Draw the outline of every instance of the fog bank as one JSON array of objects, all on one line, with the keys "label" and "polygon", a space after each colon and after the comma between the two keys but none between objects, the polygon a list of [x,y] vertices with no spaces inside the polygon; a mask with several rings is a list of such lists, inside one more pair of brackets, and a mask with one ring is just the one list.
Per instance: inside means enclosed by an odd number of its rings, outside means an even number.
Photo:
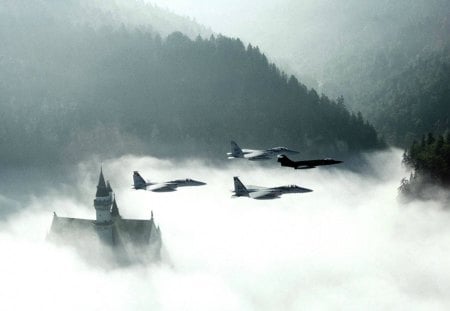
[{"label": "fog bank", "polygon": [[[11,201],[5,193],[0,193],[1,202],[17,212],[1,215],[0,244],[3,249],[0,261],[0,274],[4,277],[0,287],[0,299],[5,310],[42,309],[93,310],[106,308],[112,310],[328,310],[332,309],[361,310],[411,309],[416,310],[447,310],[450,304],[447,293],[450,288],[450,264],[443,259],[450,256],[450,216],[439,201],[414,202],[404,206],[397,202],[397,186],[405,173],[400,165],[401,151],[395,151],[366,155],[378,174],[369,175],[345,171],[335,167],[310,170],[292,170],[274,165],[261,166],[247,161],[228,161],[222,169],[206,166],[200,161],[173,162],[147,157],[128,156],[105,162],[103,166],[105,177],[111,181],[122,216],[126,218],[149,218],[152,210],[161,229],[166,253],[164,264],[109,270],[89,266],[71,250],[48,244],[43,240],[51,224],[52,210],[61,216],[93,218],[95,213],[92,205],[99,169],[97,161],[81,163],[77,168],[78,182],[74,185],[62,184],[55,189],[23,201]],[[232,178],[237,174],[244,183],[265,186],[293,184],[313,189],[313,193],[284,195],[281,199],[262,201],[245,198],[231,198]],[[131,172],[137,169],[147,180],[160,181],[188,177],[208,182],[207,187],[181,188],[172,193],[156,193],[131,190]]]}]

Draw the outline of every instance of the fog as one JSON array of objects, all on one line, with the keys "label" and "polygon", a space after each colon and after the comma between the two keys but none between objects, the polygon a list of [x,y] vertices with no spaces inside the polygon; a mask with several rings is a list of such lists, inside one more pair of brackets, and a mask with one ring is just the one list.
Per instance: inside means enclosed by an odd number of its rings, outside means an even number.
[{"label": "fog", "polygon": [[[392,151],[365,155],[376,175],[352,172],[334,167],[309,170],[294,170],[279,167],[276,163],[263,166],[249,161],[229,161],[221,168],[207,166],[201,161],[174,162],[148,157],[125,156],[103,162],[103,171],[115,191],[120,211],[124,218],[149,218],[152,210],[162,231],[165,258],[161,264],[112,269],[90,266],[71,249],[48,244],[44,239],[50,227],[53,211],[68,217],[93,218],[95,214],[92,205],[99,169],[98,160],[80,163],[72,172],[74,177],[36,195],[25,189],[22,199],[10,199],[7,193],[0,193],[1,210],[0,243],[2,250],[0,261],[0,299],[4,310],[44,309],[87,310],[107,309],[112,310],[326,310],[334,309],[367,310],[411,309],[416,310],[447,310],[449,306],[450,264],[444,259],[450,256],[450,216],[439,201],[414,202],[404,205],[397,201],[397,189],[400,179],[407,174],[400,165],[401,151]],[[261,201],[245,198],[231,198],[232,178],[237,174],[244,183],[265,186],[293,184],[314,189],[313,193],[284,195],[280,199]],[[208,182],[207,187],[181,188],[172,193],[157,193],[131,190],[131,173],[137,169],[147,180],[160,181],[188,177]]]},{"label": "fog", "polygon": [[255,48],[244,46],[240,40],[223,37],[190,40],[179,33],[173,33],[165,38],[160,37],[179,29],[196,38],[195,24],[188,19],[177,17],[181,24],[171,22],[172,14],[139,1],[64,1],[57,4],[49,0],[25,1],[7,1],[0,13],[0,38],[6,44],[0,45],[0,125],[1,167],[45,166],[51,167],[56,163],[77,163],[93,155],[116,157],[127,153],[177,157],[201,153],[205,157],[213,157],[223,154],[227,148],[222,142],[237,138],[240,143],[260,148],[282,144],[294,149],[305,149],[312,155],[352,156],[360,151],[376,148],[382,145],[374,129],[362,120],[328,98],[308,89],[293,77],[287,78]]},{"label": "fog", "polygon": [[273,28],[274,23],[263,25],[261,23],[261,18],[275,8],[285,6],[289,1],[284,0],[280,1],[269,0],[255,1],[253,0],[244,2],[236,0],[227,1],[219,0],[206,1],[206,0],[191,1],[173,0],[146,0],[147,3],[152,3],[163,9],[166,9],[176,14],[191,17],[201,24],[210,26],[214,32],[234,36],[247,36],[253,22],[257,32]]},{"label": "fog", "polygon": [[341,1],[319,0],[298,0],[228,1],[216,0],[210,1],[146,0],[178,14],[195,18],[199,23],[210,26],[213,31],[229,36],[238,37],[248,43],[259,46],[267,55],[287,72],[295,74],[304,83],[330,96],[344,95],[351,108],[366,109],[354,98],[362,90],[358,89],[364,86],[363,93],[371,90],[378,81],[401,69],[420,55],[438,49],[447,42],[449,2],[444,0],[393,1],[355,0]]},{"label": "fog", "polygon": [[[6,310],[96,310],[100,309],[119,310],[377,310],[382,309],[447,310],[449,306],[450,268],[445,260],[450,254],[449,213],[434,193],[435,201],[400,203],[396,197],[401,178],[409,175],[401,166],[401,150],[363,155],[369,167],[347,170],[349,161],[339,166],[300,171],[279,167],[275,162],[262,164],[245,161],[212,161],[204,140],[220,145],[229,138],[230,130],[214,134],[218,123],[213,118],[207,130],[198,127],[201,138],[191,137],[174,117],[177,108],[162,109],[168,103],[185,104],[184,76],[172,85],[168,68],[177,69],[178,63],[162,64],[158,56],[185,46],[183,36],[172,36],[173,49],[160,49],[168,44],[154,33],[165,35],[180,29],[193,39],[199,34],[209,37],[211,30],[256,44],[283,68],[303,78],[313,74],[310,86],[321,85],[325,75],[323,67],[348,41],[329,30],[343,21],[350,6],[326,6],[328,2],[260,1],[245,2],[199,1],[188,3],[180,1],[54,1],[5,1],[0,20],[2,82],[0,86],[2,145],[0,188],[0,276],[0,308]],[[103,169],[115,192],[121,214],[126,218],[149,219],[152,210],[161,229],[164,244],[163,261],[159,264],[116,268],[92,266],[72,249],[47,243],[45,239],[51,224],[53,211],[64,217],[94,218],[93,200],[100,164],[104,156]],[[280,199],[263,201],[231,197],[232,176],[239,176],[244,183],[265,186],[293,184],[312,189],[313,193],[284,195]],[[144,177],[156,182],[187,177],[207,182],[207,187],[182,188],[170,194],[131,190],[132,170],[139,170]],[[235,139],[256,144],[256,136],[267,144],[268,136],[248,121],[253,132],[239,129]],[[187,144],[190,154],[202,153],[203,160],[182,160],[186,155]],[[177,17],[143,3],[152,3],[189,18]],[[323,153],[313,140],[303,152]],[[209,118],[194,112],[187,125]],[[190,103],[198,103],[196,88],[186,88],[192,96]],[[227,94],[206,93],[204,103]],[[172,148],[158,153],[158,138]],[[377,33],[368,27],[357,40]],[[177,154],[177,161],[158,158],[168,154]],[[327,127],[324,136],[334,141],[330,134],[334,129]],[[278,122],[268,118],[260,127]],[[299,139],[299,131],[284,137]],[[141,154],[118,157],[125,151]],[[363,10],[366,14],[374,6],[366,5]],[[337,11],[343,19],[331,19]],[[373,27],[386,22],[384,16]],[[142,148],[141,140],[148,143],[149,148]],[[275,127],[271,133],[280,141]],[[232,74],[222,81],[234,81]],[[317,121],[326,119],[320,113]],[[214,67],[205,67],[207,74]],[[166,126],[158,129],[157,122]]]}]

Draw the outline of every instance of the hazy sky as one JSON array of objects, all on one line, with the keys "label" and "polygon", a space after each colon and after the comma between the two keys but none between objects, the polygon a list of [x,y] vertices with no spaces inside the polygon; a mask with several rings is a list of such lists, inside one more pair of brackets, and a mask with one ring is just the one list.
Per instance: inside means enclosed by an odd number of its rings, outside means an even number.
[{"label": "hazy sky", "polygon": [[262,30],[265,28],[259,22],[261,16],[274,7],[278,7],[287,0],[276,1],[274,0],[264,0],[258,1],[252,0],[248,1],[232,0],[227,1],[219,0],[198,0],[194,1],[172,0],[145,0],[163,8],[167,8],[175,13],[194,18],[200,23],[205,25],[211,27],[213,31],[230,36],[241,36],[248,31],[247,27],[251,25]]},{"label": "hazy sky", "polygon": [[[335,12],[344,10],[343,5],[327,0],[264,0],[258,1],[254,0],[246,1],[232,0],[228,1],[214,0],[210,1],[204,0],[194,1],[172,0],[145,0],[178,14],[194,18],[199,23],[211,28],[213,32],[232,37],[239,37],[244,43],[258,46],[265,55],[280,68],[289,74],[293,74],[310,87],[320,89],[317,81],[321,80],[321,68],[318,64],[325,62],[332,51],[327,50],[333,46],[332,41],[340,39],[334,30],[326,26],[328,21],[333,20]],[[327,42],[331,44],[323,44]]]},{"label": "hazy sky", "polygon": [[[264,168],[249,161],[235,161],[224,169],[205,167],[198,161],[173,163],[149,157],[141,158],[129,156],[105,162],[103,168],[116,193],[121,214],[128,218],[149,218],[151,209],[155,214],[155,221],[160,225],[167,254],[162,266],[138,266],[108,271],[92,267],[83,262],[72,250],[47,244],[44,239],[50,227],[53,210],[61,216],[94,218],[92,203],[99,170],[97,161],[83,163],[77,168],[78,179],[75,184],[60,184],[35,198],[0,223],[0,245],[2,252],[0,259],[0,301],[5,310],[45,309],[50,310],[201,310],[334,310],[449,310],[450,264],[443,258],[450,258],[450,217],[437,202],[415,203],[403,207],[396,199],[399,180],[406,174],[399,165],[401,151],[368,155],[368,159],[379,173],[369,176],[329,168],[301,171],[273,166]],[[314,189],[312,193],[286,195],[277,200],[261,201],[245,198],[231,198],[232,175],[239,175],[244,183],[264,186],[294,184]],[[182,188],[172,193],[157,193],[131,190],[131,172],[137,168],[145,178],[156,181],[189,177],[209,182],[206,187]],[[23,204],[5,199],[2,203]]]},{"label": "hazy sky", "polygon": [[[193,17],[200,23],[210,27],[214,31],[232,37],[240,37],[244,42],[259,46],[268,57],[286,72],[295,74],[304,83],[321,91],[322,83],[335,84],[340,75],[330,77],[329,70],[333,70],[333,65],[346,57],[364,57],[364,52],[383,50],[383,43],[395,46],[395,36],[416,23],[427,23],[427,19],[431,16],[445,20],[445,13],[439,13],[439,8],[446,10],[445,0],[418,0],[414,1],[402,0],[359,0],[336,1],[330,0],[278,0],[244,1],[232,0],[228,1],[214,0],[189,1],[177,0],[146,0],[179,14]],[[333,97],[343,93],[344,84],[337,89],[333,86],[328,85],[326,93],[333,92]]]},{"label": "hazy sky", "polygon": [[[246,1],[233,0],[227,1],[215,0],[209,1],[205,0],[193,1],[171,0],[145,0],[167,9],[177,14],[194,18],[199,23],[211,28],[213,32],[232,37],[238,37],[246,43],[259,46],[268,58],[288,73],[303,73],[297,63],[305,51],[299,51],[297,45],[303,46],[299,40],[300,32],[304,35],[311,30],[299,25],[304,25],[306,20],[325,11],[314,12],[315,8],[320,8],[324,3],[316,4],[310,0],[290,1],[292,0],[264,0],[258,1],[254,0]],[[312,28],[319,26],[311,24]]]}]

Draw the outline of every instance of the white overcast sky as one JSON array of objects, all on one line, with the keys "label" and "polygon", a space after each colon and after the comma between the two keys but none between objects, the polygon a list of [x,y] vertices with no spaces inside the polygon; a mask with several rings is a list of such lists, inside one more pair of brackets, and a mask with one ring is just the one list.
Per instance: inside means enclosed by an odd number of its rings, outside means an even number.
[{"label": "white overcast sky", "polygon": [[222,33],[229,36],[244,36],[252,26],[262,29],[259,21],[264,20],[264,15],[277,7],[281,7],[282,3],[289,1],[287,0],[258,0],[260,1],[252,0],[248,1],[234,0],[222,1],[224,0],[198,0],[194,1],[174,0],[146,0],[149,2],[157,5],[162,8],[166,8],[177,14],[194,18],[198,22],[206,26],[211,27],[214,32]]}]

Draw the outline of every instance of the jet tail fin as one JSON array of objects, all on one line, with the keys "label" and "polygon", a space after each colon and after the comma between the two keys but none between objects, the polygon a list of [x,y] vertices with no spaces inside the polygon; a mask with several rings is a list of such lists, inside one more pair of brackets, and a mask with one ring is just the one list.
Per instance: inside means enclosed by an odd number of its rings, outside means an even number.
[{"label": "jet tail fin", "polygon": [[295,162],[290,159],[285,155],[279,155],[277,160],[280,164],[281,162],[281,166],[285,166],[296,167]]},{"label": "jet tail fin", "polygon": [[134,171],[133,175],[134,189],[146,189],[146,187],[148,184],[144,179],[139,173],[138,171]]},{"label": "jet tail fin", "polygon": [[234,190],[235,196],[249,196],[249,193],[247,189],[239,179],[238,177],[233,177],[234,181]]},{"label": "jet tail fin", "polygon": [[231,156],[231,157],[228,158],[241,158],[245,155],[244,154],[242,150],[235,141],[231,141],[231,153],[227,154]]}]

